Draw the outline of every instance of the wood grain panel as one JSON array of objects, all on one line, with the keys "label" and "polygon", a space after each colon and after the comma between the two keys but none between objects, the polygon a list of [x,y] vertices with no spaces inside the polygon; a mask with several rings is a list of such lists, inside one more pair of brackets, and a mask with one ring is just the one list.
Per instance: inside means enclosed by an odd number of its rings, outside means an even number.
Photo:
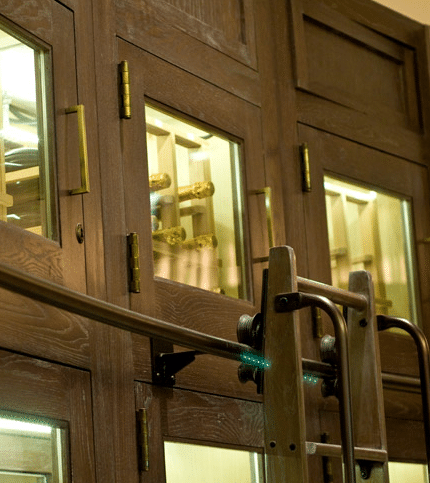
[{"label": "wood grain panel", "polygon": [[[52,17],[52,0],[41,0],[37,2],[26,0],[27,1],[6,0],[2,1],[1,10],[2,15],[29,31],[42,38],[49,43],[52,38],[52,26],[53,22]],[[3,19],[0,15],[0,21]]]},{"label": "wood grain panel", "polygon": [[3,240],[7,240],[7,243],[3,243],[0,255],[0,259],[2,263],[6,263],[33,275],[61,284],[63,282],[61,249],[58,243],[48,240],[42,240],[40,236],[31,233],[15,226],[2,222],[0,225],[0,235]]},{"label": "wood grain panel", "polygon": [[409,46],[380,34],[339,13],[326,5],[305,0],[294,5],[293,12],[296,25],[294,35],[295,42],[297,86],[336,103],[378,118],[386,124],[391,124],[414,130],[419,132],[421,115],[418,102],[419,94],[415,78],[416,64],[416,50],[414,46]]},{"label": "wood grain panel", "polygon": [[148,407],[157,399],[160,409],[161,433],[166,438],[180,438],[195,441],[210,442],[244,446],[259,447],[263,446],[263,417],[262,404],[250,401],[216,396],[176,389],[155,388],[137,383],[138,393],[138,404]]},{"label": "wood grain panel", "polygon": [[[365,0],[319,0],[319,4],[327,6],[334,11],[374,30],[383,33],[385,36],[394,38],[406,44],[414,43],[413,42],[417,33],[422,30],[423,26],[409,18],[400,14],[395,11],[376,2]],[[313,0],[306,0],[310,4]]]},{"label": "wood grain panel", "polygon": [[0,404],[1,409],[20,412],[29,412],[36,416],[50,417],[56,419],[68,420],[70,416],[69,398],[70,382],[68,371],[61,366],[57,366],[48,362],[11,353],[0,351],[0,362],[1,386],[8,389],[1,391]]},{"label": "wood grain panel", "polygon": [[63,362],[75,366],[86,368],[90,367],[90,328],[92,323],[81,317],[6,291],[0,289],[0,346],[40,357]]},{"label": "wood grain panel", "polygon": [[[122,8],[128,3],[127,10],[131,6],[149,16],[159,18],[161,29],[167,33],[170,29],[175,36],[179,32],[202,42],[207,46],[224,53],[228,56],[252,68],[256,69],[256,61],[254,31],[253,4],[252,0],[222,0],[215,2],[210,2],[199,0],[116,0],[118,7]],[[211,49],[207,49],[209,55]]]},{"label": "wood grain panel", "polygon": [[353,112],[349,108],[309,94],[305,92],[297,92],[297,98],[298,120],[302,123],[345,138],[354,140],[358,142],[406,159],[422,163],[424,159],[424,149],[419,134],[401,127],[384,123],[379,120],[361,112]]},{"label": "wood grain panel", "polygon": [[189,72],[214,84],[256,105],[260,105],[261,97],[258,73],[229,55],[210,47],[199,39],[191,36],[186,32],[171,26],[171,17],[170,12],[159,11],[161,6],[169,6],[163,2],[157,2],[157,7],[141,9],[141,3],[136,0],[116,0],[116,27],[118,36]]},{"label": "wood grain panel", "polygon": [[174,0],[166,0],[167,3],[195,18],[208,26],[220,31],[225,34],[226,39],[242,42],[244,37],[242,21],[244,5],[243,0],[221,0],[217,2],[208,3],[203,0],[192,1]]},{"label": "wood grain panel", "polygon": [[400,419],[395,419],[387,418],[386,422],[389,459],[407,462],[412,462],[427,463],[424,436],[424,427],[422,422]]}]

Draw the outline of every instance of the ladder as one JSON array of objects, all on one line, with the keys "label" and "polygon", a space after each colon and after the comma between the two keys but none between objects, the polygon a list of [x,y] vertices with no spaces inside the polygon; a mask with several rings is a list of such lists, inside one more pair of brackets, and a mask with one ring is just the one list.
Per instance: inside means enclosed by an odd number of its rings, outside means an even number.
[{"label": "ladder", "polygon": [[[344,481],[354,483],[364,480],[377,483],[388,482],[388,458],[378,338],[378,331],[395,326],[408,331],[414,339],[418,347],[423,408],[428,460],[430,459],[430,382],[429,348],[422,330],[405,320],[388,317],[376,317],[372,282],[370,274],[365,271],[352,272],[347,291],[297,277],[294,250],[288,246],[271,247],[269,258],[269,266],[264,282],[261,321],[264,328],[263,338],[264,356],[271,368],[264,371],[263,381],[265,432],[266,476],[268,482],[306,483],[314,480],[309,478],[307,460],[312,455],[327,457],[342,457],[344,466]],[[319,307],[329,315],[333,323],[336,337],[326,339],[325,352],[333,356],[341,426],[342,445],[306,441],[303,377],[303,367],[324,379],[324,372],[319,361],[302,361],[299,310],[304,307]],[[335,304],[343,305],[347,315],[348,325]]]}]

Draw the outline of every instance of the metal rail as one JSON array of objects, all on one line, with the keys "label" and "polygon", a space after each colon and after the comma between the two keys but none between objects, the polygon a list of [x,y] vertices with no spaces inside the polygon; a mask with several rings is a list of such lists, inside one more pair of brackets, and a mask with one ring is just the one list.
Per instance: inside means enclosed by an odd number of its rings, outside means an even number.
[{"label": "metal rail", "polygon": [[244,355],[251,359],[247,359],[248,364],[253,364],[253,357],[256,362],[261,361],[261,353],[246,345],[216,337],[134,312],[80,293],[51,282],[40,279],[4,264],[0,264],[0,286],[6,289],[48,304],[111,326],[145,336],[159,338],[189,348],[228,359],[243,361]]},{"label": "metal rail", "polygon": [[[419,393],[421,392],[420,385],[420,379],[417,377],[405,375],[382,372],[382,377],[383,387],[386,389]],[[303,372],[307,373],[320,378],[332,378],[336,376],[336,369],[330,364],[328,363],[302,358],[303,368]]]}]

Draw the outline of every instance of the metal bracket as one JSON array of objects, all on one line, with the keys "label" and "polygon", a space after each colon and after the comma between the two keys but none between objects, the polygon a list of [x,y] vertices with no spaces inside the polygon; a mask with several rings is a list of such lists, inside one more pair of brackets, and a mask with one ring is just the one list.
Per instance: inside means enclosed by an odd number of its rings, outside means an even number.
[{"label": "metal bracket", "polygon": [[195,351],[187,351],[181,352],[161,353],[155,356],[153,363],[153,382],[160,385],[171,386],[175,385],[176,381],[175,375],[195,360],[195,356],[201,354],[201,352]]}]

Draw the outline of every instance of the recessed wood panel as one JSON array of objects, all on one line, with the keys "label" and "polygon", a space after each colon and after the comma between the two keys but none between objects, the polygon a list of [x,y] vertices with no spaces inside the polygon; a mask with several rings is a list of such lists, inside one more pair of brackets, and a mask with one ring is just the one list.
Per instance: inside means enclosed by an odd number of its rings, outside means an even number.
[{"label": "recessed wood panel", "polygon": [[384,120],[384,122],[419,131],[421,123],[421,116],[418,102],[419,98],[418,84],[416,80],[416,49],[414,45],[407,45],[400,41],[386,36],[321,4],[304,0],[301,4],[297,3],[294,8],[296,67],[296,86],[318,96],[355,110]]},{"label": "recessed wood panel", "polygon": [[252,0],[221,0],[214,2],[201,0],[118,0],[115,2],[120,9],[129,8],[126,4],[140,11],[153,21],[157,19],[162,22],[159,27],[166,32],[172,29],[178,33],[182,32],[235,59],[245,64],[255,68],[256,64],[254,30],[252,8]]}]

